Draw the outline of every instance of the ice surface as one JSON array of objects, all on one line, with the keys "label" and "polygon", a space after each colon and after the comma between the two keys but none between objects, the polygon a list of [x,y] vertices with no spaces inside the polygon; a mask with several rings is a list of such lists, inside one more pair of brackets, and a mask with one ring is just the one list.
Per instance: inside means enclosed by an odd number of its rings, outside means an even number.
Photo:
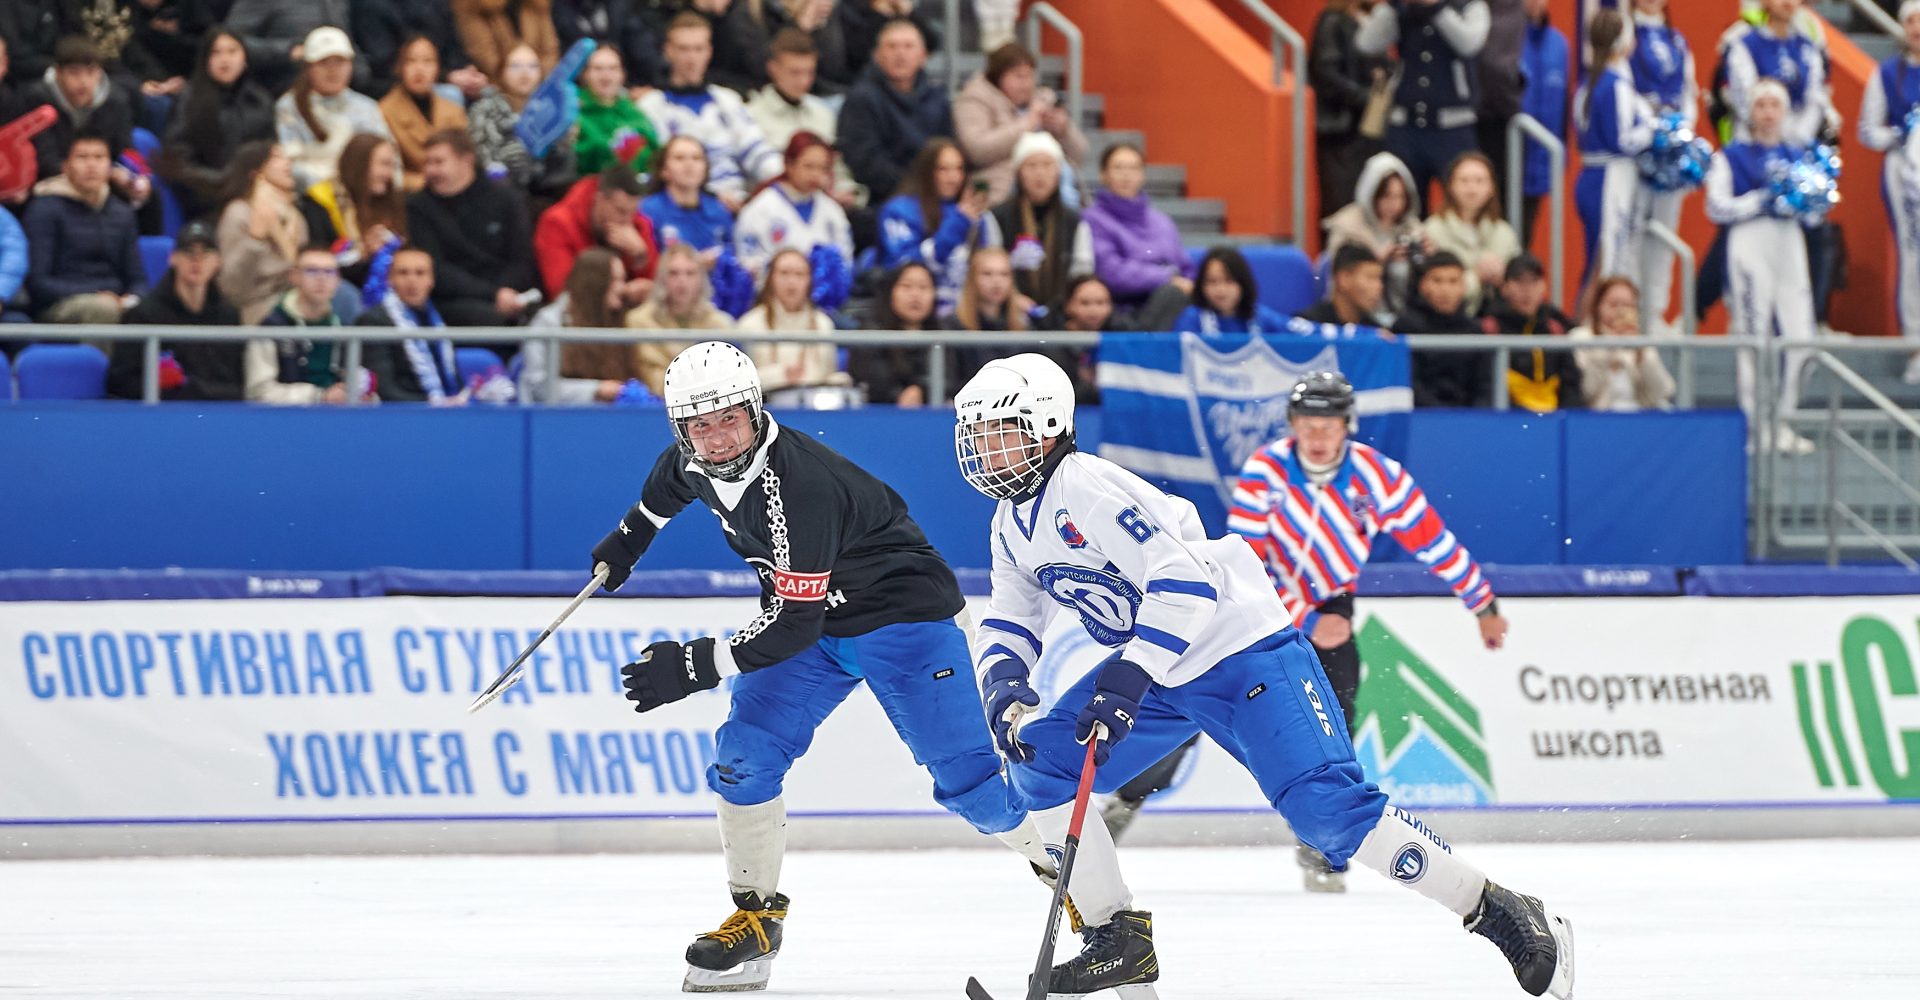
[{"label": "ice surface", "polygon": [[[706,855],[114,860],[0,863],[0,997],[677,997],[685,942],[729,913],[717,852]],[[1580,998],[1920,998],[1920,840],[1637,844],[1463,845],[1460,849],[1508,885],[1543,896],[1573,920],[1580,942]],[[1154,910],[1165,998],[1523,998],[1496,951],[1435,905],[1368,872],[1354,872],[1345,897],[1303,894],[1290,848],[1123,849],[1139,905]],[[958,1000],[971,973],[1003,997],[1017,995],[1032,961],[1048,895],[1009,851],[798,852],[787,858],[784,888],[795,900],[769,997],[895,997]]]}]

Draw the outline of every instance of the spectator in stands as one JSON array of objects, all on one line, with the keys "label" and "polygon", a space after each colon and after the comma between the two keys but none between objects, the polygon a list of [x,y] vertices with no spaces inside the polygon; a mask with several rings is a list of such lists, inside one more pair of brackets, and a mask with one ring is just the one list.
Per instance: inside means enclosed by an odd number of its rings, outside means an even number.
[{"label": "spectator in stands", "polygon": [[469,128],[474,137],[481,168],[488,173],[503,170],[507,181],[542,203],[557,199],[578,178],[575,171],[574,136],[571,132],[554,143],[542,157],[536,159],[515,132],[528,100],[543,79],[539,58],[531,47],[521,43],[508,52],[500,77],[468,108]]},{"label": "spectator in stands", "polygon": [[[213,226],[197,219],[181,229],[168,259],[168,269],[141,300],[126,310],[121,317],[122,324],[158,326],[238,326],[239,312],[223,298],[214,280],[222,265]],[[163,341],[159,384],[162,400],[239,400],[243,398],[243,345],[235,341]],[[144,397],[145,343],[134,340],[116,342],[111,353],[107,382],[108,395],[134,400]]]},{"label": "spectator in stands", "polygon": [[307,223],[295,204],[291,162],[282,147],[263,141],[242,146],[235,156],[222,191],[217,236],[223,260],[219,276],[220,289],[239,311],[244,324],[257,324],[291,285],[291,270],[299,250],[311,240]]},{"label": "spectator in stands", "polygon": [[[1521,254],[1507,265],[1501,287],[1481,319],[1481,329],[1488,334],[1513,334],[1535,336],[1565,336],[1574,323],[1548,299],[1544,265],[1532,254]],[[1570,351],[1512,350],[1506,377],[1509,398],[1513,406],[1539,413],[1582,407],[1581,372]]]},{"label": "spectator in stands", "polygon": [[[819,78],[821,55],[813,38],[797,29],[782,29],[773,39],[765,71],[771,82],[750,94],[745,105],[773,149],[785,149],[795,133],[805,131],[814,133],[831,144],[837,140],[837,117],[833,108],[812,93]],[[834,196],[846,209],[865,204],[868,193],[855,182],[844,158],[836,157]]]},{"label": "spectator in stands", "polygon": [[352,137],[341,152],[339,164],[330,178],[311,185],[295,204],[307,226],[307,242],[335,248],[343,268],[343,278],[357,285],[364,283],[374,255],[389,242],[408,237],[409,228],[398,153],[387,138],[363,132]]},{"label": "spectator in stands", "polygon": [[451,0],[451,8],[460,39],[474,66],[490,79],[498,79],[507,54],[518,44],[528,44],[538,54],[544,75],[559,62],[560,48],[550,0]]},{"label": "spectator in stands", "polygon": [[[1573,351],[1580,375],[1581,393],[1585,406],[1597,411],[1622,412],[1670,408],[1676,386],[1655,347],[1594,347]],[[1603,343],[1605,336],[1641,336],[1641,308],[1637,291],[1629,278],[1613,274],[1597,280],[1589,294],[1590,306],[1585,324],[1570,331],[1569,338]]]},{"label": "spectator in stands", "polygon": [[0,38],[4,38],[11,53],[14,81],[38,80],[53,63],[53,53],[59,37],[83,30],[77,6],[66,0],[10,0],[0,6]]},{"label": "spectator in stands", "polygon": [[972,251],[999,243],[999,232],[990,212],[986,184],[968,186],[965,159],[953,140],[943,137],[930,140],[914,160],[897,193],[883,205],[879,214],[880,263],[890,269],[910,261],[925,264],[936,279],[938,312],[949,315],[957,302]]},{"label": "spectator in stands", "polygon": [[640,211],[651,221],[656,238],[664,245],[685,241],[711,258],[721,247],[730,247],[733,241],[735,219],[733,213],[707,189],[708,161],[705,146],[691,134],[670,138],[663,146],[649,195],[640,202]]},{"label": "spectator in stands", "polygon": [[1352,324],[1375,327],[1390,332],[1394,325],[1394,317],[1384,309],[1385,283],[1385,266],[1369,249],[1356,243],[1347,243],[1332,254],[1329,292],[1327,297],[1299,314],[1298,318],[1315,323],[1342,325]]},{"label": "spectator in stands", "polygon": [[264,327],[292,327],[300,336],[277,338],[264,337],[248,340],[245,349],[245,396],[248,401],[282,405],[338,405],[348,402],[349,387],[344,378],[344,351],[334,339],[311,339],[314,328],[337,328],[346,324],[333,305],[342,275],[332,250],[324,244],[310,244],[302,249],[296,259],[292,289],[281,296],[259,324]]},{"label": "spectator in stands", "polygon": [[1492,164],[1483,154],[1471,152],[1458,158],[1448,170],[1441,208],[1424,222],[1424,230],[1437,250],[1448,251],[1469,265],[1467,277],[1467,309],[1476,314],[1483,300],[1483,290],[1498,286],[1507,263],[1522,252],[1516,231],[1505,220],[1495,195]]},{"label": "spectator in stands", "polygon": [[[384,401],[413,402],[425,401],[437,406],[462,406],[470,399],[460,378],[452,342],[442,336],[422,337],[393,342],[369,343],[365,350],[368,370],[372,372],[379,398]],[[380,302],[361,313],[354,325],[365,327],[395,327],[408,330],[438,330],[447,326],[432,302],[435,269],[432,255],[416,247],[404,247],[393,255],[389,275],[390,287]]]},{"label": "spectator in stands", "polygon": [[1315,98],[1315,167],[1318,180],[1319,210],[1324,218],[1351,203],[1364,163],[1382,148],[1381,137],[1369,134],[1362,128],[1376,89],[1386,87],[1390,69],[1382,57],[1361,52],[1355,41],[1360,24],[1362,0],[1329,0],[1315,20],[1309,51],[1309,77]]},{"label": "spectator in stands", "polygon": [[627,77],[619,55],[613,48],[595,48],[578,78],[579,115],[574,148],[577,169],[583,173],[595,173],[617,164],[637,174],[649,173],[660,144],[659,134],[654,123],[633,101],[627,90]]},{"label": "spectator in stands", "polygon": [[[1904,36],[1903,51],[1888,57],[1868,79],[1858,121],[1858,133],[1863,146],[1883,154],[1882,189],[1891,231],[1898,247],[1895,294],[1896,317],[1902,336],[1920,341],[1920,229],[1911,207],[1920,204],[1920,178],[1914,171],[1915,163],[1906,152],[1908,118],[1920,107],[1920,1],[1904,0],[1899,9]],[[1920,384],[1920,353],[1915,353],[1910,360],[1903,377],[1908,384]]]},{"label": "spectator in stands", "polygon": [[[1101,279],[1093,275],[1082,275],[1069,282],[1060,304],[1037,319],[1037,328],[1082,333],[1102,333],[1126,328],[1117,324],[1111,291]],[[1069,376],[1075,387],[1077,402],[1094,405],[1100,401],[1095,371],[1097,348],[1051,346],[1037,348],[1036,352],[1055,360]]]},{"label": "spectator in stands", "polygon": [[[1634,0],[1632,13],[1635,42],[1631,63],[1631,77],[1639,92],[1659,115],[1678,114],[1689,128],[1697,130],[1701,101],[1695,61],[1685,36],[1667,22],[1667,0]],[[1649,329],[1671,334],[1679,332],[1666,322],[1671,296],[1675,253],[1664,242],[1645,238],[1638,252],[1639,272],[1643,277],[1641,301]],[[1649,216],[1678,233],[1682,205],[1689,192],[1654,192]],[[1544,150],[1529,149],[1529,194],[1533,191],[1536,158],[1541,172],[1540,183],[1546,183]],[[1529,204],[1529,219],[1537,206],[1537,197]],[[1530,237],[1530,229],[1521,235]]]},{"label": "spectator in stands", "polygon": [[[1521,69],[1526,83],[1521,98],[1521,110],[1541,124],[1564,143],[1567,138],[1567,118],[1569,95],[1570,50],[1566,37],[1549,22],[1549,0],[1524,0],[1527,22],[1521,57]],[[1531,246],[1540,203],[1551,190],[1551,160],[1545,145],[1523,137],[1524,155],[1522,190],[1522,213],[1518,233],[1523,247]]]},{"label": "spectator in stands", "polygon": [[[1030,304],[1015,288],[1014,271],[1008,252],[998,247],[986,247],[971,254],[967,278],[954,312],[942,322],[946,329],[956,331],[995,332],[1025,331],[1031,328]],[[1003,347],[956,347],[948,349],[951,384],[962,385],[990,361],[1007,354]]]},{"label": "spectator in stands", "polygon": [[1527,4],[1538,3],[1544,9],[1547,0],[1485,0],[1489,28],[1480,51],[1474,60],[1473,85],[1476,92],[1475,115],[1476,148],[1501,167],[1495,178],[1496,197],[1505,204],[1507,180],[1505,173],[1509,155],[1507,131],[1512,118],[1523,111],[1524,92],[1535,83],[1526,76],[1523,62],[1529,16]]},{"label": "spectator in stands", "polygon": [[1178,332],[1227,333],[1278,333],[1288,328],[1287,318],[1258,301],[1258,288],[1246,258],[1233,247],[1215,247],[1206,253],[1198,268],[1199,278],[1195,283],[1189,306],[1177,317],[1173,328]]},{"label": "spectator in stands", "polygon": [[708,83],[705,77],[713,54],[712,31],[705,18],[685,11],[668,24],[663,50],[668,68],[667,86],[647,92],[639,106],[663,136],[693,135],[706,146],[709,164],[708,186],[732,211],[739,211],[751,189],[781,172],[780,152],[769,145],[737,92]]},{"label": "spectator in stands", "polygon": [[162,177],[173,183],[184,214],[191,219],[216,209],[215,198],[226,167],[241,144],[275,138],[274,98],[249,72],[244,44],[238,35],[223,27],[215,27],[206,34],[190,80],[170,118],[156,168]]},{"label": "spectator in stands", "polygon": [[1380,153],[1368,159],[1356,187],[1355,200],[1326,219],[1326,251],[1330,255],[1349,245],[1364,247],[1385,264],[1385,309],[1396,314],[1406,305],[1416,264],[1437,249],[1421,225],[1420,204],[1409,170],[1391,153]]},{"label": "spectator in stands", "polygon": [[153,132],[162,132],[174,106],[195,66],[195,56],[201,37],[200,33],[182,29],[178,0],[122,0],[121,7],[128,15],[126,41],[119,53],[124,85],[130,95],[139,94],[136,109],[138,121]]},{"label": "spectator in stands", "polygon": [[112,191],[110,184],[110,144],[104,136],[84,130],[69,143],[61,173],[38,183],[22,220],[29,252],[29,268],[26,280],[35,320],[51,323],[113,324],[147,284],[138,247],[137,225],[132,208]]},{"label": "spectator in stands", "polygon": [[911,163],[932,138],[952,136],[952,120],[947,93],[924,74],[928,48],[914,21],[896,19],[887,23],[878,36],[872,61],[847,96],[838,125],[839,144],[855,179],[876,196],[899,190]]},{"label": "spectator in stands", "polygon": [[760,374],[763,389],[770,393],[781,389],[850,384],[850,379],[840,370],[838,350],[835,344],[820,339],[836,329],[831,315],[812,302],[812,268],[805,253],[789,247],[776,252],[767,266],[765,281],[755,306],[741,316],[735,329],[748,332],[789,331],[809,335],[809,342],[752,343],[747,350]]},{"label": "spectator in stands", "polygon": [[954,136],[978,177],[990,183],[990,196],[996,203],[1007,199],[1014,189],[1015,159],[1020,142],[1028,135],[1038,132],[1050,135],[1064,152],[1063,164],[1082,164],[1088,152],[1088,140],[1050,88],[1037,87],[1037,57],[1022,44],[1010,42],[992,51],[982,71],[971,77],[952,103]]},{"label": "spectator in stands", "polygon": [[903,20],[916,27],[924,49],[930,51],[940,47],[943,39],[938,0],[839,0],[835,13],[843,37],[846,56],[845,76],[832,76],[832,65],[827,66],[829,81],[843,91],[853,88],[874,59],[882,35],[890,24]]},{"label": "spectator in stands", "polygon": [[10,122],[28,109],[24,102],[24,92],[31,79],[23,76],[18,82],[11,74],[13,64],[10,55],[11,42],[4,30],[0,30],[0,124]]},{"label": "spectator in stands", "polygon": [[660,58],[660,40],[642,5],[631,0],[552,0],[552,21],[557,35],[558,51],[565,52],[581,39],[590,37],[601,45],[616,49],[630,76],[643,85],[651,86],[663,76]]},{"label": "spectator in stands", "polygon": [[736,254],[744,266],[759,279],[764,279],[772,253],[788,247],[809,255],[818,245],[834,248],[851,275],[853,247],[850,227],[844,211],[829,193],[833,177],[833,148],[821,137],[803,131],[791,138],[784,157],[785,169],[749,201],[739,215],[735,231]]},{"label": "spectator in stands", "polygon": [[[696,340],[715,339],[710,334],[731,329],[734,321],[713,304],[707,269],[698,252],[684,242],[661,249],[658,277],[645,303],[627,313],[623,322],[630,329],[682,329],[702,332]],[[666,366],[688,344],[676,342],[643,342],[637,346],[642,381],[655,396],[661,395]]]},{"label": "spectator in stands", "polygon": [[1048,132],[1031,132],[1022,136],[1015,150],[1016,186],[1013,196],[992,210],[1002,245],[1008,248],[1014,269],[1018,294],[1033,304],[1057,306],[1071,278],[1096,272],[1091,230],[1060,197],[1064,163],[1060,146]]},{"label": "spectator in stands", "polygon": [[431,40],[416,34],[403,42],[394,72],[396,83],[378,103],[400,156],[403,169],[403,190],[410,194],[424,186],[422,172],[428,139],[438,132],[451,129],[466,130],[469,121],[464,109],[434,92],[440,69],[439,59]]},{"label": "spectator in stands", "polygon": [[[629,382],[638,382],[643,374],[635,345],[583,341],[560,343],[560,370],[549,387],[549,341],[539,336],[522,344],[519,398],[529,404],[572,405],[607,404],[618,399]],[[606,248],[592,247],[580,253],[559,297],[536,314],[528,326],[533,330],[580,329],[611,329],[622,327],[625,308],[622,289],[627,277],[619,256]]]},{"label": "spectator in stands", "polygon": [[[53,106],[57,116],[53,124],[33,137],[41,178],[51,177],[61,172],[69,145],[82,130],[98,135],[107,141],[111,157],[117,157],[130,145],[134,114],[131,98],[103,72],[101,55],[95,44],[82,34],[61,38],[54,50],[53,65],[39,82],[24,89],[22,111],[44,103]],[[116,166],[115,186],[128,194],[126,169]]]},{"label": "spectator in stands", "polygon": [[1653,144],[1656,123],[1651,108],[1634,87],[1629,60],[1634,38],[1619,10],[1601,9],[1589,21],[1586,33],[1593,75],[1577,97],[1575,114],[1581,169],[1576,189],[1576,204],[1584,230],[1587,276],[1627,272],[1638,269],[1654,192],[1642,177],[1636,157]]},{"label": "spectator in stands", "polygon": [[834,16],[835,0],[789,0],[773,2],[731,2],[718,12],[703,4],[693,4],[689,10],[705,18],[712,26],[714,51],[711,81],[746,94],[768,83],[769,42],[781,32],[792,31],[807,39],[834,68],[836,78],[846,79],[846,45],[841,23]]},{"label": "spectator in stands", "polygon": [[361,89],[370,94],[384,94],[398,82],[396,75],[405,41],[415,35],[429,39],[446,71],[445,82],[458,90],[467,103],[479,98],[488,84],[488,75],[472,65],[456,29],[448,0],[350,0],[350,38],[367,62],[369,73]]},{"label": "spectator in stands", "polygon": [[1145,192],[1145,159],[1139,147],[1124,142],[1108,147],[1099,164],[1102,186],[1083,215],[1092,239],[1095,272],[1110,290],[1114,306],[1135,329],[1152,330],[1166,329],[1191,298],[1193,268],[1182,244],[1176,224],[1165,213],[1153,207]]},{"label": "spectator in stands", "polygon": [[[279,142],[294,160],[294,175],[301,190],[332,177],[346,144],[357,133],[371,133],[391,140],[391,134],[376,101],[348,88],[353,72],[354,51],[346,33],[337,27],[326,26],[314,29],[299,48],[304,64],[290,91],[275,102],[275,119]],[[249,45],[249,59],[254,58],[254,48]]]},{"label": "spectator in stands", "polygon": [[[1462,334],[1483,332],[1466,307],[1467,270],[1463,261],[1450,251],[1442,250],[1428,256],[1416,276],[1415,294],[1399,317],[1395,332],[1407,335],[1435,333]],[[1469,351],[1414,351],[1412,367],[1412,383],[1415,407],[1487,407],[1492,399],[1488,362],[1482,353]]]},{"label": "spectator in stands", "polygon": [[540,287],[531,243],[531,224],[523,198],[511,188],[478,175],[473,139],[461,128],[436,131],[426,142],[424,169],[426,188],[407,199],[407,219],[412,242],[435,258],[434,304],[452,326],[502,326],[518,321],[528,308],[522,294]]},{"label": "spectator in stands", "polygon": [[[903,346],[852,348],[849,353],[848,369],[855,382],[866,387],[869,402],[919,408],[927,404],[928,350]],[[936,294],[933,274],[924,263],[910,261],[888,271],[879,288],[878,301],[864,324],[867,329],[916,332],[937,329],[935,314]]]},{"label": "spectator in stands", "polygon": [[25,233],[11,211],[0,209],[0,316],[5,316],[0,322],[24,322],[28,320],[23,312],[16,309],[16,300],[28,274],[30,255]]},{"label": "spectator in stands", "polygon": [[1408,166],[1414,180],[1414,194],[1424,197],[1431,183],[1459,157],[1477,149],[1474,61],[1484,47],[1489,29],[1489,13],[1485,0],[1422,0],[1417,3],[1378,3],[1363,21],[1354,41],[1362,53],[1379,56],[1395,48],[1400,68],[1385,138],[1386,149]]},{"label": "spectator in stands", "polygon": [[641,186],[637,177],[623,167],[610,167],[595,175],[578,180],[562,200],[542,214],[535,230],[534,249],[546,294],[557,295],[563,288],[579,254],[591,246],[602,246],[620,255],[626,277],[622,292],[626,302],[637,305],[651,289],[658,247],[652,225],[637,209]]},{"label": "spectator in stands", "polygon": [[343,28],[351,22],[349,0],[233,0],[224,21],[245,40],[249,63],[270,92],[281,93],[303,68],[316,60],[310,49],[315,39],[312,32],[329,27],[338,32],[350,65],[346,75],[364,81],[370,72],[363,57],[357,57]]},{"label": "spectator in stands", "polygon": [[[1787,87],[1777,81],[1764,80],[1751,88],[1751,105],[1744,117],[1751,140],[1733,142],[1716,153],[1707,173],[1707,217],[1727,229],[1727,302],[1731,315],[1731,332],[1759,339],[1777,336],[1786,341],[1805,341],[1814,337],[1816,324],[1807,251],[1797,217],[1781,214],[1775,207],[1771,176],[1805,153],[1806,146],[1785,139],[1785,128],[1791,112]],[[1803,349],[1785,350],[1784,367],[1776,384],[1779,394],[1776,414],[1790,414],[1797,410],[1800,376],[1810,352]],[[1781,421],[1775,428],[1760,427],[1760,439],[1787,454],[1809,454],[1814,446]],[[1737,379],[1742,408],[1755,419],[1754,360],[1743,351],[1737,361]]]}]

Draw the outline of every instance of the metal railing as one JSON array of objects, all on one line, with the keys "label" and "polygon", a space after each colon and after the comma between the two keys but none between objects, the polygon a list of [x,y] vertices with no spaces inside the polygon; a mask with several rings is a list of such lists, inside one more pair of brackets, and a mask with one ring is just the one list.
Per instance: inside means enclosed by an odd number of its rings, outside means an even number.
[{"label": "metal railing", "polygon": [[1904,34],[1901,24],[1891,15],[1870,0],[1845,0],[1848,6],[1854,10],[1857,16],[1863,17],[1880,31],[1896,39],[1902,39]]},{"label": "metal railing", "polygon": [[1523,113],[1512,116],[1507,129],[1507,211],[1509,222],[1518,229],[1522,217],[1526,143],[1522,141],[1523,135],[1546,147],[1549,156],[1550,190],[1550,268],[1552,301],[1565,302],[1565,263],[1564,238],[1566,206],[1565,176],[1567,163],[1566,145],[1538,120]]},{"label": "metal railing", "polygon": [[1864,467],[1909,500],[1920,512],[1920,490],[1891,468],[1848,431],[1842,429],[1840,419],[1842,386],[1859,394],[1888,421],[1920,443],[1920,422],[1829,352],[1824,350],[1812,354],[1806,370],[1818,366],[1825,369],[1834,380],[1829,383],[1827,416],[1825,424],[1825,508],[1827,561],[1830,566],[1839,565],[1840,523],[1844,519],[1860,535],[1910,570],[1920,570],[1920,563],[1908,556],[1899,544],[1871,524],[1839,497],[1839,458],[1843,449],[1856,458]]},{"label": "metal railing", "polygon": [[960,0],[945,0],[945,23],[942,38],[942,47],[945,64],[946,92],[950,96],[958,92],[960,85],[959,50],[959,38],[961,23],[961,13]]},{"label": "metal railing", "polygon": [[[1084,37],[1079,27],[1051,4],[1039,1],[1029,9],[1024,20],[1024,40],[1026,47],[1039,57],[1043,24],[1051,26],[1065,38],[1067,46],[1066,83],[1067,94],[1066,107],[1073,128],[1084,128]],[[1080,171],[1082,164],[1074,164],[1076,171]]]},{"label": "metal railing", "polygon": [[[1656,220],[1648,220],[1648,234],[1674,252],[1680,265],[1681,317],[1683,334],[1690,339],[1698,334],[1697,302],[1697,288],[1692,278],[1697,272],[1697,258],[1690,245],[1668,226]],[[1682,373],[1676,379],[1685,389],[1676,400],[1676,405],[1682,408],[1691,408],[1694,403],[1692,391],[1696,355],[1690,351],[1682,351],[1677,360]]]},{"label": "metal railing", "polygon": [[1269,29],[1272,52],[1274,86],[1283,87],[1290,71],[1294,81],[1291,102],[1291,142],[1292,160],[1290,195],[1293,232],[1291,236],[1294,245],[1305,248],[1309,244],[1306,185],[1306,170],[1310,155],[1306,126],[1308,82],[1306,41],[1299,33],[1261,0],[1241,0],[1242,5]]}]

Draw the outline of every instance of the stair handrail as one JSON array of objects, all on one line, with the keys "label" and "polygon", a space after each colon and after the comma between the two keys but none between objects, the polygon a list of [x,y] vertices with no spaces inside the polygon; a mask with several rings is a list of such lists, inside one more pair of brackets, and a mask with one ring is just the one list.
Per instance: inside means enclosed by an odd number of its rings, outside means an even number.
[{"label": "stair handrail", "polygon": [[1874,27],[1896,39],[1903,39],[1904,33],[1902,26],[1894,17],[1869,0],[1844,0],[1858,15],[1864,16]]},{"label": "stair handrail", "polygon": [[[1065,38],[1067,43],[1066,81],[1067,85],[1066,109],[1073,127],[1083,129],[1084,83],[1084,35],[1076,24],[1057,8],[1043,0],[1030,6],[1024,19],[1024,40],[1027,48],[1039,57],[1043,24],[1051,26]],[[1081,164],[1074,164],[1076,171],[1080,170]]]},{"label": "stair handrail", "polygon": [[959,38],[961,22],[960,0],[945,0],[945,22],[942,40],[942,46],[945,64],[946,90],[949,99],[958,92],[960,86],[959,65]]},{"label": "stair handrail", "polygon": [[1844,518],[1870,540],[1911,571],[1920,569],[1916,562],[1838,497],[1838,446],[1843,444],[1875,473],[1920,507],[1920,492],[1847,434],[1839,431],[1840,384],[1852,389],[1904,431],[1920,441],[1920,422],[1853,369],[1825,349],[1812,354],[1800,377],[1803,383],[1815,364],[1823,368],[1839,383],[1829,386],[1826,428],[1825,485],[1824,493],[1827,516],[1827,557],[1830,566],[1837,566],[1839,559],[1838,519]]},{"label": "stair handrail", "polygon": [[1273,64],[1273,82],[1276,87],[1283,86],[1289,69],[1295,80],[1291,101],[1292,161],[1290,196],[1292,208],[1292,243],[1303,248],[1309,245],[1306,193],[1306,168],[1309,157],[1306,126],[1307,116],[1306,94],[1308,89],[1307,46],[1304,37],[1261,0],[1241,0],[1242,5],[1269,29]]},{"label": "stair handrail", "polygon": [[1565,303],[1565,243],[1564,236],[1566,201],[1565,178],[1567,163],[1567,144],[1536,119],[1524,113],[1517,113],[1510,119],[1507,129],[1506,191],[1508,220],[1517,230],[1521,221],[1526,145],[1522,140],[1523,134],[1546,148],[1549,158],[1550,188],[1550,265],[1552,302]]},{"label": "stair handrail", "polygon": [[[1692,248],[1672,229],[1658,220],[1649,220],[1647,227],[1648,235],[1673,251],[1680,262],[1682,279],[1679,283],[1681,290],[1682,329],[1685,336],[1691,338],[1697,335],[1696,286],[1691,277],[1697,270],[1697,258]],[[1680,366],[1676,404],[1682,408],[1691,409],[1695,404],[1695,352],[1685,351],[1677,359]]]}]

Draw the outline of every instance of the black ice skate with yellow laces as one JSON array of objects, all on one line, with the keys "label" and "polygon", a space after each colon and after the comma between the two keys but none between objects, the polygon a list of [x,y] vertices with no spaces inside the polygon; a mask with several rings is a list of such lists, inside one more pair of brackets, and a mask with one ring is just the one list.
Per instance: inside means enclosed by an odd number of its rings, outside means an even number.
[{"label": "black ice skate with yellow laces", "polygon": [[780,946],[789,900],[783,893],[764,900],[758,892],[746,891],[732,894],[737,910],[715,930],[701,935],[687,948],[686,957],[689,966],[683,985],[683,992],[728,992],[764,990],[770,978],[771,966]]},{"label": "black ice skate with yellow laces", "polygon": [[1112,990],[1120,1000],[1156,1000],[1154,985],[1160,975],[1153,943],[1151,913],[1123,909],[1102,925],[1086,927],[1080,930],[1085,946],[1077,956],[1052,968],[1048,988],[1049,998],[1075,998],[1103,990]]}]

